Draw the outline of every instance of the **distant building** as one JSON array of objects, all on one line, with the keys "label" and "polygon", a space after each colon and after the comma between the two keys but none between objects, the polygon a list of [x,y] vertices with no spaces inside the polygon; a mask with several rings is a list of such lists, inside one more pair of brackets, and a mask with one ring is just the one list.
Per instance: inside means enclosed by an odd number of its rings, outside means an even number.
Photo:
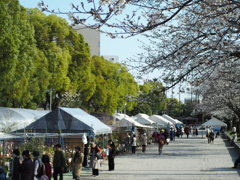
[{"label": "distant building", "polygon": [[201,99],[198,99],[195,97],[191,98],[185,98],[184,101],[185,104],[192,102],[195,103],[201,103],[202,102]]},{"label": "distant building", "polygon": [[90,51],[91,55],[95,55],[98,56],[102,55],[100,53],[100,32],[96,30],[88,28],[86,28],[82,26],[73,26],[72,28],[76,30],[79,33],[77,34],[82,34],[84,37],[85,42],[87,42],[90,47]]},{"label": "distant building", "polygon": [[109,55],[103,55],[103,57],[107,60],[115,63],[119,63],[119,56]]}]

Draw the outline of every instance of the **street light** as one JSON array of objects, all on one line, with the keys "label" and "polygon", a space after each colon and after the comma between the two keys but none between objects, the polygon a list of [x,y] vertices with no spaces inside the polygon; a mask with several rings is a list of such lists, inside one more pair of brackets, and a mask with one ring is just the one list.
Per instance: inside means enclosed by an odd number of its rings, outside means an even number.
[{"label": "street light", "polygon": [[126,107],[127,103],[124,103],[124,119],[126,116]]}]

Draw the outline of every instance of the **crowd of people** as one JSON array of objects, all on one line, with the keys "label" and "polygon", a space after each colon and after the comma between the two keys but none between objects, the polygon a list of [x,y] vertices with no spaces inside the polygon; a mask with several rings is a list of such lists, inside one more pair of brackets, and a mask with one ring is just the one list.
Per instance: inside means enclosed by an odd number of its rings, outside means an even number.
[{"label": "crowd of people", "polygon": [[[159,151],[158,151],[161,156],[162,152],[162,149],[164,144],[168,145],[170,141],[174,142],[176,137],[181,138],[182,138],[183,134],[186,134],[186,137],[189,138],[189,135],[193,135],[191,136],[196,137],[200,134],[199,133],[198,127],[193,125],[191,126],[185,125],[187,126],[182,126],[170,127],[168,131],[168,129],[161,129],[159,132],[155,129],[152,135],[152,139],[154,144],[159,146]],[[137,142],[136,136],[133,132],[132,136],[131,136],[127,133],[125,142],[126,152],[130,152],[130,146],[131,148],[132,154],[135,154],[136,150]],[[214,136],[216,139],[219,135],[218,131],[215,136],[213,127],[208,126],[206,130],[206,136],[208,139],[208,143],[213,143],[214,141]],[[147,145],[149,141],[148,137],[145,131],[144,133],[139,136],[140,143],[142,146],[142,152],[145,153]],[[160,143],[160,138],[164,143]]]},{"label": "crowd of people", "polygon": [[[40,160],[40,153],[37,151],[32,152],[32,153],[28,150],[24,150],[21,155],[19,149],[14,149],[13,152],[13,156],[14,156],[12,164],[10,176],[11,176],[12,180],[50,180],[52,177],[52,166],[53,168],[53,176],[54,180],[57,180],[58,175],[60,176],[60,180],[63,180],[63,173],[65,166],[65,162],[66,164],[64,153],[62,152],[61,145],[56,143],[55,147],[55,151],[53,159],[53,163],[50,162],[50,158],[47,154],[43,154]],[[74,170],[78,169],[79,163],[82,163],[83,159],[83,155],[80,155],[80,151],[81,149],[79,146],[75,147],[75,151],[72,163],[73,173],[74,180],[78,178],[74,177],[79,173]],[[32,154],[32,159],[31,157]]]},{"label": "crowd of people", "polygon": [[[60,144],[54,145],[55,151],[52,164],[48,155],[43,153],[41,160],[39,157],[40,153],[37,151],[31,152],[25,149],[22,153],[21,157],[19,149],[14,149],[13,154],[14,156],[12,164],[10,176],[11,176],[12,180],[49,180],[53,177],[54,180],[58,180],[57,179],[59,175],[59,180],[63,180],[63,174],[65,170],[66,166],[66,160]],[[91,147],[89,151],[88,144],[85,144],[83,154],[81,151],[81,147],[77,146],[75,148],[75,152],[73,156],[71,161],[71,165],[72,175],[74,180],[79,180],[81,172],[83,167],[92,169],[92,176],[99,176],[99,171],[101,164],[101,159],[103,159],[102,153],[102,149],[99,148],[95,143],[91,143]],[[114,171],[114,160],[116,153],[115,143],[110,139],[106,148],[106,154],[108,158],[109,171]],[[90,156],[90,163],[88,163],[88,156]]]},{"label": "crowd of people", "polygon": [[[47,154],[43,154],[40,160],[40,154],[38,151],[30,152],[28,150],[24,150],[20,157],[20,152],[18,149],[14,149],[13,153],[14,157],[12,162],[11,175],[12,180],[49,180],[53,177],[56,180],[59,175],[60,180],[63,180],[63,173],[65,169],[66,165],[66,160],[60,144],[54,145],[55,151],[53,158],[53,162],[51,164],[50,158]],[[88,168],[92,168],[92,176],[99,176],[99,170],[101,166],[101,161],[103,157],[102,149],[92,142],[89,149],[89,144],[85,144],[84,149],[82,154],[80,146],[75,146],[75,152],[72,157],[71,164],[72,175],[74,180],[79,180],[81,175],[82,167]],[[153,143],[158,146],[158,151],[159,155],[162,155],[164,145],[168,145],[170,141],[175,141],[175,137],[181,138],[185,132],[187,139],[191,133],[193,137],[194,136],[198,136],[198,130],[197,126],[187,126],[183,127],[181,126],[176,128],[170,127],[170,130],[165,129],[155,130],[152,134]],[[109,140],[106,149],[106,156],[108,160],[108,171],[114,171],[115,167],[114,159],[116,154],[116,149],[115,144],[113,140]],[[127,132],[125,142],[126,152],[129,153],[131,148],[132,155],[136,153],[137,142],[137,138],[134,132],[131,137]],[[208,126],[206,130],[206,136],[208,140],[208,143],[213,143],[215,138],[219,137],[219,130],[214,136],[214,131],[213,127]],[[142,151],[144,154],[147,150],[147,147],[149,140],[146,132],[145,132],[138,136],[142,147]],[[240,162],[240,158],[234,163],[237,164]],[[90,155],[90,163],[87,161]]]},{"label": "crowd of people", "polygon": [[37,180],[41,178],[49,179],[50,180],[52,176],[52,166],[50,162],[50,159],[48,155],[44,154],[40,160],[39,156],[39,152],[37,151],[32,152],[33,159],[32,157],[31,159],[31,154],[29,150],[24,150],[21,155],[19,149],[14,149],[13,152],[13,156],[14,156],[12,164],[10,176],[11,176],[12,180]]}]

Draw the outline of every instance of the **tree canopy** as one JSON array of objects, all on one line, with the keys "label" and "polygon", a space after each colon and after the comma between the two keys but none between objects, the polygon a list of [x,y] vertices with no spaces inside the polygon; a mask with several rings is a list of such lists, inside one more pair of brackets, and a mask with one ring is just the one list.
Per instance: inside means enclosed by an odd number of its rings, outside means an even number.
[{"label": "tree canopy", "polygon": [[239,18],[238,18],[240,3],[234,0],[181,0],[177,1],[173,0],[151,1],[145,0],[122,0],[106,1],[106,0],[82,2],[79,4],[70,4],[71,11],[67,12],[55,11],[56,7],[48,7],[47,0],[39,3],[39,8],[43,11],[59,14],[67,14],[74,24],[80,24],[90,28],[94,28],[106,33],[113,38],[118,37],[128,37],[141,34],[149,38],[150,42],[142,47],[145,51],[141,53],[130,61],[126,61],[126,65],[136,67],[141,75],[152,71],[156,69],[163,69],[162,77],[168,77],[176,79],[171,87],[183,80],[187,80],[191,84],[198,85],[210,76],[213,71],[218,65],[226,61],[239,61],[240,53],[238,49],[239,31]]},{"label": "tree canopy", "polygon": [[236,63],[232,63],[227,66],[222,66],[215,70],[214,73],[209,80],[199,87],[201,90],[203,98],[202,103],[197,105],[196,110],[197,111],[199,111],[199,109],[203,112],[207,114],[211,114],[223,119],[235,119],[239,120],[240,118],[240,109],[239,104],[240,106],[239,99],[240,101],[239,92],[239,84],[240,86],[239,77],[239,68],[237,64]]},{"label": "tree canopy", "polygon": [[18,0],[0,2],[1,11],[0,16],[3,21],[0,26],[0,31],[1,35],[0,40],[0,55],[1,59],[0,68],[0,72],[1,84],[0,88],[1,106],[10,107],[35,108],[39,105],[45,109],[49,108],[51,98],[52,99],[51,110],[61,106],[80,107],[90,112],[102,112],[112,114],[118,107],[123,105],[126,100],[125,96],[129,95],[138,96],[138,85],[131,74],[127,70],[126,66],[116,63],[109,62],[102,57],[96,56],[91,56],[89,47],[82,35],[77,33],[65,20],[55,15],[46,15],[38,9],[26,9],[19,5]]}]

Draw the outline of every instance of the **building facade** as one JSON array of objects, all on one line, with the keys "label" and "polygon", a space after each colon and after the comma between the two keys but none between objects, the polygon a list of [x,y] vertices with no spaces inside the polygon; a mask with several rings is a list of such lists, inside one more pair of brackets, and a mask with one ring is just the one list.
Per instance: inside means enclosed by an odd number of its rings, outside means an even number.
[{"label": "building facade", "polygon": [[84,37],[85,42],[87,42],[90,47],[90,51],[91,55],[95,55],[98,56],[102,55],[100,53],[100,32],[94,29],[87,28],[82,26],[73,26],[72,28],[76,30],[78,34],[82,34]]}]

